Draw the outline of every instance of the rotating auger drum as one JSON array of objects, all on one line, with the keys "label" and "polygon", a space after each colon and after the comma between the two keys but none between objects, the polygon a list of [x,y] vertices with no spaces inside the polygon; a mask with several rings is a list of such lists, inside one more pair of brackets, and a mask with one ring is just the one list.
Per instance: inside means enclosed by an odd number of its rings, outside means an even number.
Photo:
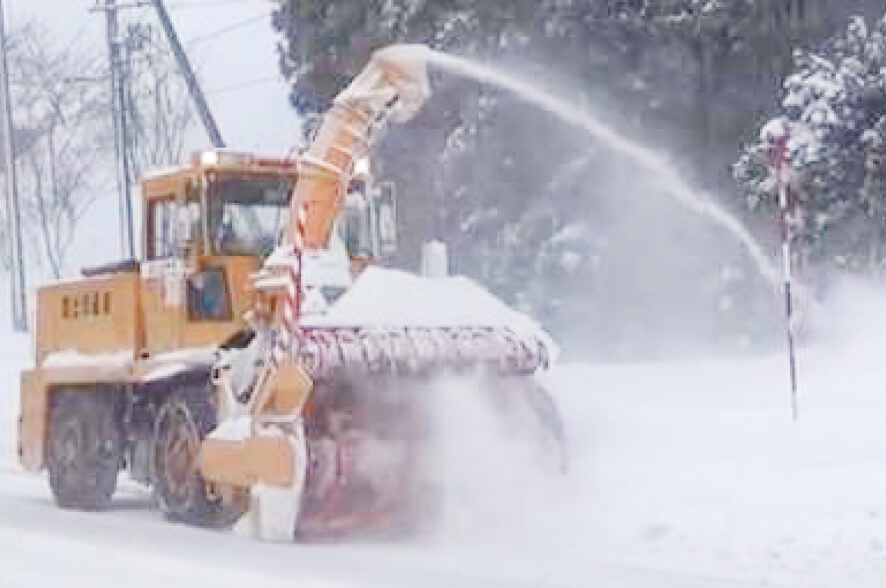
[{"label": "rotating auger drum", "polygon": [[[302,539],[327,539],[360,533],[412,533],[432,522],[439,509],[443,489],[429,454],[435,433],[440,434],[435,422],[437,382],[465,382],[480,393],[492,411],[523,437],[531,437],[547,470],[557,472],[565,468],[565,440],[561,420],[552,400],[533,374],[547,364],[547,348],[542,341],[503,329],[410,328],[394,329],[311,328],[299,330],[295,358],[311,381],[311,390],[304,398],[298,420],[304,460],[299,489],[288,498],[299,501],[291,533]],[[252,421],[252,428],[272,430],[286,419],[276,419],[266,411]],[[239,398],[242,408],[255,409],[255,390],[243,396],[228,387],[228,398]],[[216,460],[209,463],[207,477],[221,483],[226,480]],[[274,477],[270,474],[254,471],[252,481]],[[232,458],[246,460],[248,451]],[[273,399],[264,406],[282,403]],[[262,517],[257,506],[255,516]]]},{"label": "rotating auger drum", "polygon": [[514,432],[533,439],[548,471],[562,471],[565,467],[565,439],[561,420],[551,398],[532,374],[547,364],[546,347],[541,341],[503,329],[405,328],[379,331],[367,329],[311,329],[302,331],[301,346],[304,364],[313,366],[315,389],[304,413],[309,460],[299,531],[302,536],[333,534],[342,531],[381,529],[407,532],[428,523],[438,508],[441,492],[430,456],[439,381],[458,386],[459,381],[479,392],[504,425],[520,429]]}]

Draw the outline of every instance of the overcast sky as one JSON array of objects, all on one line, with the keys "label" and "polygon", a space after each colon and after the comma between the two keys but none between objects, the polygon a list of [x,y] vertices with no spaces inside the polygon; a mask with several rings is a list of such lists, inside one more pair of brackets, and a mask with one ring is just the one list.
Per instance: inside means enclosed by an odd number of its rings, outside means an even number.
[{"label": "overcast sky", "polygon": [[[285,154],[299,139],[298,119],[288,102],[288,87],[277,72],[276,35],[270,24],[271,3],[266,0],[167,0],[166,4],[199,78],[226,142],[232,148],[272,154]],[[9,30],[32,20],[41,21],[65,43],[75,41],[81,49],[93,46],[100,55],[106,55],[105,19],[103,13],[89,12],[96,0],[4,0]],[[80,264],[101,262],[117,256],[117,231],[106,232],[106,228],[116,223],[117,204],[113,193],[98,200],[84,222],[72,256],[71,270],[76,271]],[[153,8],[145,7],[121,11],[121,20],[153,22]],[[208,147],[210,142],[199,125],[195,125],[188,138],[187,151]],[[119,0],[119,4],[132,4],[131,0]]]},{"label": "overcast sky", "polygon": [[[288,150],[297,140],[298,128],[295,115],[287,101],[287,86],[279,75],[275,48],[276,36],[270,25],[271,3],[266,0],[167,0],[166,4],[180,36],[198,73],[201,83],[227,142],[231,147],[273,153]],[[31,19],[43,21],[64,40],[76,38],[80,46],[94,45],[101,51],[105,46],[105,22],[102,13],[89,12],[96,0],[4,0],[10,29]],[[153,8],[121,10],[121,18],[131,21],[153,22]],[[209,142],[204,134],[195,132],[189,147],[198,148]],[[205,37],[232,25],[241,25],[211,38]],[[188,41],[199,37],[204,39],[192,43]],[[128,0],[120,0],[120,4],[133,3]]]}]

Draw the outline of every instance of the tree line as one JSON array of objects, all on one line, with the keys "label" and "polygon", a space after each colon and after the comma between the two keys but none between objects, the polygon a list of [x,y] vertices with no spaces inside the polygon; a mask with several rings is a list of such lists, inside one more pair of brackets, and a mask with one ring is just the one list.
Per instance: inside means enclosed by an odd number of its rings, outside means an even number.
[{"label": "tree line", "polygon": [[[8,53],[16,153],[14,157],[18,179],[24,241],[30,245],[25,252],[32,282],[43,276],[57,278],[69,270],[67,259],[85,213],[100,196],[116,192],[115,151],[106,48],[81,41],[59,42],[42,22],[30,21],[9,32]],[[193,119],[186,88],[158,30],[135,26],[127,31],[125,49],[127,79],[126,114],[131,136],[125,150],[135,180],[143,169],[180,162],[184,145],[185,130]],[[8,247],[1,248],[0,261],[9,268]],[[6,222],[0,226],[0,241],[7,243]],[[109,243],[117,232],[108,230]]]},{"label": "tree line", "polygon": [[[854,110],[843,122],[852,131],[835,130],[828,136],[841,145],[812,163],[796,161],[797,175],[805,177],[807,211],[801,236],[809,260],[828,265],[860,252],[880,259],[881,221],[866,224],[866,242],[849,244],[833,235],[856,233],[841,221],[855,215],[884,218],[880,174],[864,172],[878,161],[846,143],[864,138],[874,146],[878,121],[872,110],[878,108],[880,49],[858,49],[881,42],[883,10],[881,2],[852,0],[515,0],[507,3],[454,0],[278,0],[272,20],[280,38],[280,69],[292,81],[292,104],[306,116],[322,111],[378,47],[396,42],[415,42],[489,63],[569,98],[629,137],[662,152],[690,184],[710,194],[738,216],[775,252],[776,224],[771,206],[772,182],[761,154],[760,130],[770,119],[786,115],[782,100],[793,92],[783,84],[799,84],[822,58],[837,70],[848,60],[862,61],[860,81],[837,108]],[[404,129],[392,129],[379,144],[377,167],[399,186],[403,244],[395,264],[415,268],[421,241],[437,237],[449,243],[454,271],[475,277],[515,305],[534,314],[558,334],[606,355],[655,354],[686,345],[703,333],[730,347],[768,339],[775,310],[771,288],[756,277],[744,254],[703,221],[676,210],[654,178],[608,148],[497,88],[433,71],[433,97],[420,116]],[[845,32],[853,14],[871,25],[847,41]],[[829,207],[829,222],[822,223],[819,207]],[[823,161],[834,163],[826,170],[808,171]],[[812,227],[817,221],[827,237],[823,242]]]}]

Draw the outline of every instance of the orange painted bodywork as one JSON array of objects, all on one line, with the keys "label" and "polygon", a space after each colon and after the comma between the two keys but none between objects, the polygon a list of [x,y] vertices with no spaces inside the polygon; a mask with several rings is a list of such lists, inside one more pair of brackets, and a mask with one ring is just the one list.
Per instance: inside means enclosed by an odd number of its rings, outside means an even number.
[{"label": "orange painted bodywork", "polygon": [[[367,154],[373,128],[406,91],[415,107],[414,85],[427,86],[425,69],[402,68],[390,54],[376,53],[365,71],[337,99],[325,117],[311,146],[295,160],[269,159],[223,151],[195,156],[188,166],[153,174],[142,182],[144,213],[142,249],[148,257],[137,272],[121,273],[50,286],[41,290],[38,297],[37,368],[22,375],[22,412],[19,436],[21,463],[29,470],[42,468],[50,399],[53,388],[81,385],[86,391],[101,382],[122,385],[137,383],[163,363],[163,353],[218,344],[244,326],[241,317],[258,302],[249,287],[249,275],[260,268],[257,257],[212,257],[207,235],[186,244],[179,277],[161,260],[153,260],[149,228],[152,206],[169,202],[180,206],[206,202],[205,180],[226,174],[275,176],[295,181],[286,243],[316,250],[326,248],[357,160]],[[255,435],[243,441],[207,440],[202,446],[201,465],[206,480],[229,486],[248,487],[258,482],[287,487],[295,478],[292,446],[283,438]],[[277,416],[296,420],[310,395],[312,383],[299,366],[284,366],[267,374],[258,391],[252,414],[257,422]],[[231,310],[229,320],[201,321],[189,320],[184,296],[187,273],[218,266],[226,271]],[[45,365],[52,353],[74,351],[81,355],[129,354],[129,360],[109,367],[104,375],[94,368]],[[275,313],[274,295],[268,293],[267,311]],[[359,271],[364,262],[356,259],[354,269]]]},{"label": "orange painted bodywork", "polygon": [[[137,269],[61,282],[40,288],[37,297],[35,367],[21,374],[21,409],[18,434],[20,462],[25,469],[36,472],[44,467],[48,423],[52,392],[57,388],[95,390],[99,384],[109,384],[106,388],[123,390],[125,385],[136,384],[158,369],[180,360],[165,358],[165,354],[187,349],[212,347],[222,342],[245,326],[243,315],[254,306],[255,294],[250,286],[250,275],[259,269],[261,262],[257,257],[205,255],[199,244],[178,262],[184,270],[179,283],[171,284],[161,274],[151,273],[151,264],[161,269],[166,260],[147,260]],[[209,268],[224,270],[228,292],[230,313],[226,320],[193,320],[189,317],[185,295],[187,274]],[[185,167],[145,180],[141,186],[146,209],[151,202],[167,200],[182,203],[194,198],[195,185],[201,174],[212,170]],[[295,164],[280,165],[279,173],[294,179]],[[244,172],[255,173],[264,169],[254,163],[244,167]],[[148,229],[146,218],[143,228],[143,246],[147,251]],[[224,173],[237,173],[236,166],[226,165]],[[167,291],[171,286],[179,289],[173,295]]]},{"label": "orange painted bodywork", "polygon": [[253,307],[254,295],[248,285],[250,275],[259,269],[258,258],[243,256],[230,257],[208,256],[195,258],[191,263],[195,270],[199,271],[209,268],[222,269],[225,273],[231,312],[229,320],[191,320],[187,315],[187,306],[184,297],[185,282],[178,285],[181,291],[178,295],[179,303],[171,306],[166,302],[168,284],[160,277],[142,278],[141,283],[140,302],[142,314],[145,318],[144,339],[140,347],[140,359],[181,349],[211,346],[224,340],[243,327],[242,316]]},{"label": "orange painted bodywork", "polygon": [[[287,438],[254,435],[246,439],[236,440],[208,439],[202,443],[200,465],[202,474],[205,479],[216,484],[241,488],[248,488],[257,483],[283,487],[289,486],[294,479],[293,450]],[[260,422],[262,418],[274,417],[294,418],[300,414],[312,391],[313,383],[305,371],[299,365],[283,365],[275,370],[265,371],[268,379],[260,382],[258,395],[251,408],[251,416]]]},{"label": "orange painted bodywork", "polygon": [[47,388],[41,380],[41,374],[37,371],[25,371],[21,377],[21,385],[20,414],[18,424],[18,450],[20,462],[25,469],[35,471],[42,469],[44,462],[44,449],[46,434],[46,424],[48,420],[48,399]]},{"label": "orange painted bodywork", "polygon": [[[301,176],[295,192],[295,210],[301,208],[307,221],[304,227],[304,246],[309,249],[325,249],[333,229],[334,222],[340,211],[348,179],[356,159],[366,150],[369,130],[373,121],[373,112],[355,105],[335,104],[325,117],[316,138],[302,160]],[[290,236],[298,232],[298,214],[291,216]]]},{"label": "orange painted bodywork", "polygon": [[140,345],[141,329],[139,323],[139,282],[137,273],[103,276],[47,286],[38,290],[37,307],[36,363],[41,365],[49,353],[72,350],[85,354],[97,354],[137,349]]},{"label": "orange painted bodywork", "polygon": [[212,483],[239,488],[248,488],[258,483],[266,484],[270,486],[287,487],[291,485],[295,475],[294,466],[293,451],[287,439],[280,437],[257,436],[238,441],[215,439],[208,439],[203,442],[201,449],[200,466],[204,478]]},{"label": "orange painted bodywork", "polygon": [[[307,249],[325,249],[342,206],[343,199],[354,170],[355,162],[368,153],[374,128],[407,88],[416,84],[423,85],[421,78],[426,76],[424,68],[410,70],[383,50],[375,53],[364,70],[336,99],[331,109],[326,113],[314,139],[300,159],[299,179],[293,200],[293,213],[290,218],[289,239],[292,244],[299,230],[298,223],[304,222],[303,246]],[[303,214],[301,222],[298,213],[300,208]]]}]

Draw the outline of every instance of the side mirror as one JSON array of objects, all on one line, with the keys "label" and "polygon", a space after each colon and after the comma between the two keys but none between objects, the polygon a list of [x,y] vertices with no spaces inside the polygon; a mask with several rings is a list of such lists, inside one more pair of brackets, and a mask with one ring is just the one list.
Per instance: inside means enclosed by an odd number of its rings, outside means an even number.
[{"label": "side mirror", "polygon": [[372,200],[375,211],[375,234],[377,238],[378,252],[378,257],[385,257],[395,254],[397,247],[397,219],[395,186],[392,182],[386,181],[378,184],[374,187]]}]

